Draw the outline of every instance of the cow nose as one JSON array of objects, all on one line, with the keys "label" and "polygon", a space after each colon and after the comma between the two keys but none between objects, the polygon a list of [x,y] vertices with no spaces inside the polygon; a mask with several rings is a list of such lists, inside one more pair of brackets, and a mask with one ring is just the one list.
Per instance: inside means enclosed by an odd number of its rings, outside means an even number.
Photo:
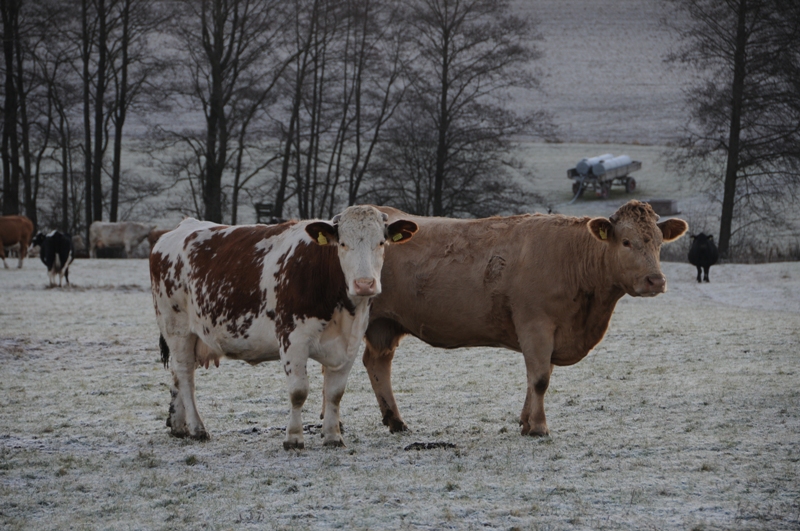
[{"label": "cow nose", "polygon": [[649,290],[653,292],[664,292],[666,288],[666,280],[665,276],[661,275],[649,275],[646,279]]},{"label": "cow nose", "polygon": [[355,291],[357,296],[370,296],[375,294],[375,289],[376,283],[374,278],[359,278],[354,281]]}]

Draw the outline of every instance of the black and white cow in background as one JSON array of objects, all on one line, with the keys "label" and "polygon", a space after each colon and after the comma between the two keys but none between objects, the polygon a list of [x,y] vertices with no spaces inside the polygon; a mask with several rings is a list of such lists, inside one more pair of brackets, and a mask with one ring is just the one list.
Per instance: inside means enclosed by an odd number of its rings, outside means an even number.
[{"label": "black and white cow in background", "polygon": [[717,263],[718,257],[718,250],[713,240],[713,235],[707,235],[700,233],[701,234],[691,236],[692,242],[688,255],[689,262],[697,268],[697,282],[701,282],[701,267],[704,274],[702,280],[709,283],[709,270],[711,266]]},{"label": "black and white cow in background", "polygon": [[74,252],[72,238],[69,234],[65,234],[58,231],[53,231],[46,235],[40,231],[31,242],[31,249],[39,246],[39,255],[41,260],[47,268],[51,288],[56,285],[55,279],[58,275],[58,286],[61,287],[62,283],[62,276],[66,281],[66,285],[69,285],[68,270],[70,265],[74,258]]}]

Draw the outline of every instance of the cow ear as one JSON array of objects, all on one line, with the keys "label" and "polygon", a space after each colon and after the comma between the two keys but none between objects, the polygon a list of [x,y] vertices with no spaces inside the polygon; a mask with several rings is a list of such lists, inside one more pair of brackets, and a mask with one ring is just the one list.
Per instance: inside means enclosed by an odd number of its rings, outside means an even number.
[{"label": "cow ear", "polygon": [[387,240],[391,241],[393,243],[404,243],[410,239],[418,230],[418,225],[412,221],[406,220],[399,220],[392,223],[386,227]]},{"label": "cow ear", "polygon": [[679,239],[688,229],[688,225],[684,220],[672,218],[657,224],[662,233],[664,242],[669,242]]},{"label": "cow ear", "polygon": [[613,225],[607,218],[594,218],[589,221],[588,228],[592,235],[597,239],[601,241],[608,242],[612,236],[613,230]]},{"label": "cow ear", "polygon": [[709,235],[708,238],[709,240],[713,240],[714,236],[713,238],[713,235]]},{"label": "cow ear", "polygon": [[308,224],[305,229],[309,236],[319,245],[335,245],[338,241],[338,231],[336,227],[328,222],[318,221]]}]

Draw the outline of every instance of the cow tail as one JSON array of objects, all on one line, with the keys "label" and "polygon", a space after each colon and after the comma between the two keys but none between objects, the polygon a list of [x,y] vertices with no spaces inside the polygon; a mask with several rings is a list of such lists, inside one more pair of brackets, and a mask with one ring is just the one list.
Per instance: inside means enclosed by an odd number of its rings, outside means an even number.
[{"label": "cow tail", "polygon": [[169,363],[170,351],[168,346],[162,334],[161,336],[160,334],[159,343],[161,354],[161,360],[163,364],[165,369],[169,367]]}]

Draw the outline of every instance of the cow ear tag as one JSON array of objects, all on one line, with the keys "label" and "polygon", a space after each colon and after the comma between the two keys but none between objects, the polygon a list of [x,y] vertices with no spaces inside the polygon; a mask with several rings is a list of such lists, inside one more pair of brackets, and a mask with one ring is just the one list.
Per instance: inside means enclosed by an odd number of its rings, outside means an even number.
[{"label": "cow ear tag", "polygon": [[598,231],[602,240],[606,240],[607,238],[607,233],[606,229],[602,229],[602,228]]},{"label": "cow ear tag", "polygon": [[319,231],[317,240],[320,245],[327,245],[328,243],[328,241],[324,234],[321,231],[320,233]]},{"label": "cow ear tag", "polygon": [[392,238],[393,241],[396,242],[402,239],[403,239],[403,237],[402,233],[396,233]]}]

